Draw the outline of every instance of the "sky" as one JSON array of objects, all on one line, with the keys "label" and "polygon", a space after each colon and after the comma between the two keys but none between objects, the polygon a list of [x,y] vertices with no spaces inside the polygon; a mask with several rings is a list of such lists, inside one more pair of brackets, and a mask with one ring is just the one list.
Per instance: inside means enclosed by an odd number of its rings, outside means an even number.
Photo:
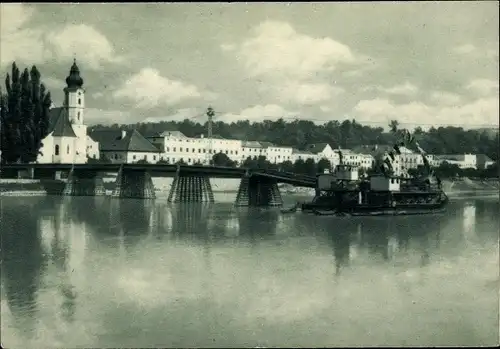
[{"label": "sky", "polygon": [[376,2],[314,3],[231,3],[31,4],[0,4],[0,73],[3,81],[14,60],[23,69],[35,63],[52,95],[55,105],[62,105],[64,82],[75,57],[85,83],[86,123],[126,123],[189,119],[204,122],[206,109],[210,104],[216,111],[215,120],[226,121],[248,120],[305,119],[317,122],[352,119],[361,123],[385,126],[394,119],[407,126],[456,125],[467,127],[492,127],[499,124],[499,3],[495,1],[463,2],[446,1],[405,3]]}]

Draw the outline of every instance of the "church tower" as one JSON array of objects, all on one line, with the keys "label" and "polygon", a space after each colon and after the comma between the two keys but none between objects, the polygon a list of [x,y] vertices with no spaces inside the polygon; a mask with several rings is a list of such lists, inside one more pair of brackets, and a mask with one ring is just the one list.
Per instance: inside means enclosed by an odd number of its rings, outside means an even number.
[{"label": "church tower", "polygon": [[85,163],[87,160],[86,148],[87,144],[87,127],[84,123],[84,105],[85,91],[83,88],[83,80],[80,75],[80,71],[76,63],[76,58],[70,69],[70,72],[66,79],[67,87],[64,88],[65,98],[64,107],[67,108],[68,116],[70,122],[77,137],[75,141],[75,146],[74,163]]}]

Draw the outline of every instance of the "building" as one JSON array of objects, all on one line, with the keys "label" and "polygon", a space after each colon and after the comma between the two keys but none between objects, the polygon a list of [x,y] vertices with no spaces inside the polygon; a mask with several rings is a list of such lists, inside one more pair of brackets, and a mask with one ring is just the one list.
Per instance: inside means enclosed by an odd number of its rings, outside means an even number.
[{"label": "building", "polygon": [[66,79],[67,86],[64,89],[64,103],[62,107],[55,108],[51,108],[49,114],[49,124],[48,135],[42,141],[43,145],[40,150],[40,154],[37,159],[37,163],[86,163],[88,157],[99,158],[98,145],[91,137],[87,135],[87,127],[84,122],[84,114],[85,106],[84,102],[85,92],[83,88],[83,79],[81,78],[79,69],[75,60]]},{"label": "building", "polygon": [[[292,162],[293,154],[293,148],[291,147],[279,146],[268,143],[266,150],[266,157],[269,162],[275,164],[284,163],[282,162],[288,161]],[[259,142],[262,144],[268,142]]]},{"label": "building", "polygon": [[156,163],[161,160],[162,151],[154,145],[147,139],[141,135],[138,131],[134,130],[128,132],[123,130],[115,132],[105,131],[103,135],[98,135],[99,131],[95,132],[96,138],[102,139],[99,143],[101,157],[107,159],[113,163],[136,163],[140,161],[146,161],[149,163]]},{"label": "building", "polygon": [[311,159],[316,162],[318,161],[318,156],[315,154],[309,151],[302,151],[297,149],[293,149],[292,152],[291,158],[293,163],[299,160],[308,161],[306,160]]},{"label": "building", "polygon": [[316,155],[317,161],[324,159],[328,160],[333,168],[340,163],[340,158],[339,154],[337,150],[333,150],[331,146],[327,143],[319,143],[315,144],[311,144],[306,147],[306,150]]},{"label": "building", "polygon": [[462,169],[469,168],[478,169],[477,162],[477,155],[473,154],[460,154],[458,155],[437,155],[434,157],[436,161],[437,166],[446,162],[447,163],[452,165],[456,165]]},{"label": "building", "polygon": [[480,169],[485,169],[493,165],[494,165],[495,162],[490,158],[484,154],[478,154],[477,157],[477,168]]},{"label": "building", "polygon": [[267,156],[267,152],[265,147],[260,143],[256,141],[243,141],[242,144],[242,153],[241,157],[242,161],[244,161],[248,158],[256,159],[260,156],[264,156],[265,157]]}]

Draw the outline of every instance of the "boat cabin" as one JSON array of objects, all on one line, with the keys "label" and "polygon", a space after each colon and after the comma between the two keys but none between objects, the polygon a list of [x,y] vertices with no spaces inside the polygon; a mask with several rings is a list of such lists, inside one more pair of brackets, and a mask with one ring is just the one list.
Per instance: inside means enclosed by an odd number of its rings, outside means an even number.
[{"label": "boat cabin", "polygon": [[341,164],[343,165],[337,165],[335,171],[335,176],[337,180],[356,181],[359,179],[359,174],[358,167],[356,166],[349,165],[345,165]]},{"label": "boat cabin", "polygon": [[323,174],[319,174],[317,177],[317,189],[322,190],[329,190],[334,188],[337,181],[337,179],[335,175],[330,173],[325,173]]},{"label": "boat cabin", "polygon": [[400,178],[394,177],[389,176],[387,177],[383,175],[374,175],[370,177],[370,190],[373,191],[400,191],[400,188],[401,182]]}]

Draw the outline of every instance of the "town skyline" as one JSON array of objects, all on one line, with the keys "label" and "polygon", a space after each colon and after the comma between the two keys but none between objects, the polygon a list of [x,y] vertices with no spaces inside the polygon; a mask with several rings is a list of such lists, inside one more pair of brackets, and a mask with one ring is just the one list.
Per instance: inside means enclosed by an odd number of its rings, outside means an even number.
[{"label": "town skyline", "polygon": [[36,63],[57,107],[62,104],[64,80],[73,58],[77,59],[87,91],[85,117],[88,124],[178,121],[186,118],[204,123],[206,107],[211,104],[218,113],[213,121],[229,122],[243,120],[256,121],[294,118],[324,122],[331,120],[354,119],[363,124],[387,125],[393,119],[404,125],[460,125],[466,128],[498,125],[499,106],[498,87],[498,2],[446,3],[400,4],[381,3],[347,4],[133,4],[126,6],[111,4],[45,4],[41,5],[1,4],[1,72],[4,77],[14,60],[21,68]]}]

